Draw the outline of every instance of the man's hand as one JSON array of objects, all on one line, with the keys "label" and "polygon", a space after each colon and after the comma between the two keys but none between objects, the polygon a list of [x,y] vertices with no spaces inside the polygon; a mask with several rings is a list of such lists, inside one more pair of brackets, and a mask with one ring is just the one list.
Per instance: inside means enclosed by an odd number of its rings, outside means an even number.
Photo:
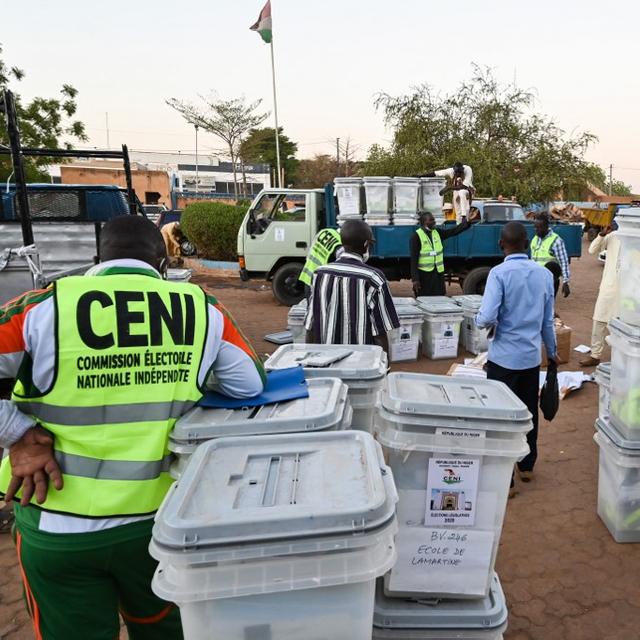
[{"label": "man's hand", "polygon": [[565,282],[564,282],[562,286],[563,297],[565,298],[569,296],[571,292],[570,289],[569,284]]},{"label": "man's hand", "polygon": [[412,283],[412,287],[414,295],[418,298],[421,288],[421,286],[419,281],[413,281]]},{"label": "man's hand", "polygon": [[37,426],[30,429],[15,443],[9,448],[9,456],[12,473],[12,477],[5,498],[7,502],[12,500],[18,490],[22,487],[21,506],[27,506],[34,494],[38,503],[42,504],[46,499],[50,479],[56,490],[61,490],[63,486],[62,474],[54,455],[53,440],[53,435],[42,427]]}]

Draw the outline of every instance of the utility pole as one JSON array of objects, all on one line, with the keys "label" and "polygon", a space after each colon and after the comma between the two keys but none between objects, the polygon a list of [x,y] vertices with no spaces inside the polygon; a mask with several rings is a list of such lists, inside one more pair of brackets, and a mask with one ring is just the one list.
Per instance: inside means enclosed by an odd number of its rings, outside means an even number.
[{"label": "utility pole", "polygon": [[195,168],[195,193],[198,194],[199,188],[199,177],[198,154],[198,131],[199,125],[195,123],[195,163],[196,161]]},{"label": "utility pole", "polygon": [[106,137],[107,149],[110,149],[110,141],[109,120],[109,116],[108,112],[105,113],[106,121]]},{"label": "utility pole", "polygon": [[338,177],[340,174],[340,137],[336,138],[336,176]]},{"label": "utility pole", "polygon": [[613,166],[611,163],[609,166],[609,196],[613,195],[612,194],[612,174]]}]

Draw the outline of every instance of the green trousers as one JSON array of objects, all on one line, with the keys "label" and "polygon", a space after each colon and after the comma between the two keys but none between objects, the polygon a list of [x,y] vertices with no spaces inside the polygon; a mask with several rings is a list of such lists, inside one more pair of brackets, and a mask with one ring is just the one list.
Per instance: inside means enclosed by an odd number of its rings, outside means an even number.
[{"label": "green trousers", "polygon": [[[149,556],[148,548],[153,520],[149,520],[94,533],[78,534],[46,534],[17,526],[15,536],[26,600],[33,622],[36,640],[118,640],[120,630],[119,612],[127,627],[130,640],[182,640],[183,636],[178,607],[154,596],[150,583],[158,563]],[[128,535],[123,535],[123,529],[128,528]]]}]

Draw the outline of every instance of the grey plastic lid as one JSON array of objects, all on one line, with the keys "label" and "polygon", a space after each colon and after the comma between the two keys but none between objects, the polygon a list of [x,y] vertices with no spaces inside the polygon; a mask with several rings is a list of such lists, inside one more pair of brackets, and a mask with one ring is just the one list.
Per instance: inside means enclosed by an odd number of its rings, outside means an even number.
[{"label": "grey plastic lid", "polygon": [[608,386],[610,382],[611,370],[611,362],[604,362],[597,366],[595,372],[595,379],[598,384],[604,384]]},{"label": "grey plastic lid", "polygon": [[399,297],[393,296],[393,302],[396,307],[401,306],[410,306],[417,307],[417,302],[415,298],[409,297]]},{"label": "grey plastic lid", "polygon": [[388,182],[390,183],[392,179],[388,176],[366,176],[362,179],[365,183],[370,182],[370,183],[379,182]]},{"label": "grey plastic lid", "polygon": [[449,298],[435,296],[431,297],[421,297],[417,298],[418,305],[425,313],[436,314],[460,314],[461,310],[460,306]]},{"label": "grey plastic lid", "polygon": [[[265,363],[265,369],[270,370],[293,367],[302,364],[307,378],[316,377],[334,376],[346,381],[353,380],[372,380],[385,376],[388,368],[387,358],[381,347],[374,345],[327,345],[305,344],[292,344],[282,346],[273,353]],[[347,350],[351,352],[348,356],[326,367],[313,367],[305,366],[305,359],[326,355]]]},{"label": "grey plastic lid", "polygon": [[610,416],[609,420],[605,420],[598,418],[595,423],[596,429],[605,435],[612,445],[621,453],[625,455],[640,455],[640,441],[629,440],[624,438],[616,427],[614,417]]},{"label": "grey plastic lid", "polygon": [[485,420],[522,421],[531,419],[531,415],[526,407],[508,387],[498,381],[470,378],[457,378],[449,376],[402,372],[393,372],[387,378],[387,387],[382,394],[382,406],[389,411],[400,414],[453,417]]},{"label": "grey plastic lid", "polygon": [[156,516],[153,531],[153,542],[166,549],[192,550],[215,549],[225,545],[253,544],[262,545],[269,541],[361,534],[381,527],[393,519],[397,498],[390,470],[385,465],[380,447],[369,433],[357,431],[329,431],[318,433],[222,438],[204,443],[197,448],[179,481],[171,489]]},{"label": "grey plastic lid", "polygon": [[334,179],[334,183],[340,183],[344,184],[355,183],[361,184],[362,182],[362,178],[358,177],[335,177]]},{"label": "grey plastic lid", "polygon": [[390,598],[384,595],[383,579],[378,580],[376,589],[373,625],[378,628],[401,629],[491,629],[500,627],[507,621],[508,613],[505,597],[498,576],[494,573],[489,594],[486,598],[469,600],[455,600],[419,601],[400,598]]},{"label": "grey plastic lid", "polygon": [[611,333],[622,337],[635,343],[640,342],[640,327],[637,327],[624,322],[619,318],[614,318],[609,323],[609,329]]},{"label": "grey plastic lid", "polygon": [[476,294],[468,294],[464,295],[460,295],[451,297],[453,301],[464,309],[468,309],[473,310],[479,309],[481,305],[483,296]]},{"label": "grey plastic lid", "polygon": [[396,311],[399,319],[407,320],[412,319],[422,321],[424,318],[424,312],[416,306],[410,306],[400,305],[396,307]]},{"label": "grey plastic lid", "polygon": [[391,180],[393,180],[394,184],[400,184],[404,183],[407,184],[411,184],[417,186],[420,184],[420,178],[408,177],[395,177]]},{"label": "grey plastic lid", "polygon": [[239,409],[211,409],[196,407],[178,419],[170,436],[172,442],[190,444],[227,436],[241,436],[316,431],[332,428],[342,420],[349,388],[338,378],[325,377],[312,379],[307,382],[310,397],[258,407]]},{"label": "grey plastic lid", "polygon": [[192,275],[192,269],[181,269],[171,268],[167,270],[167,280],[172,281],[189,281]]}]

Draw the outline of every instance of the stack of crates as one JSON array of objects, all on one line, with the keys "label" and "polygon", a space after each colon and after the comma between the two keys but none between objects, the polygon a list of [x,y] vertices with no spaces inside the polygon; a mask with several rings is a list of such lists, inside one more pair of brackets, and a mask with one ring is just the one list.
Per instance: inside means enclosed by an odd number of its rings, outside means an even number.
[{"label": "stack of crates", "polygon": [[640,542],[640,254],[640,208],[630,208],[621,211],[616,218],[619,226],[618,236],[620,240],[620,287],[618,304],[619,316],[609,322],[611,353],[611,366],[601,365],[595,373],[600,386],[600,408],[594,438],[599,447],[598,514],[617,542]]}]

